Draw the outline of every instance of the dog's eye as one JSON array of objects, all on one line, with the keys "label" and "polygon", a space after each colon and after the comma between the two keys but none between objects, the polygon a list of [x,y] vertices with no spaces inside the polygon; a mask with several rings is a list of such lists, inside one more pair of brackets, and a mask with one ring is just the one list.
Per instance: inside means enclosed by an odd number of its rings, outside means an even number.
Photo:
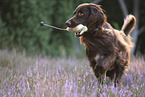
[{"label": "dog's eye", "polygon": [[84,16],[84,13],[80,12],[79,11],[78,16],[82,17],[80,16]]}]

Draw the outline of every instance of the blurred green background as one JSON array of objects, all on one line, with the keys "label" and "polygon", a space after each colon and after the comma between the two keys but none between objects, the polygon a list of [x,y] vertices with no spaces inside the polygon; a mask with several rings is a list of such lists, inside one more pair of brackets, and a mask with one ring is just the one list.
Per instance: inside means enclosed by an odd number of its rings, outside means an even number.
[{"label": "blurred green background", "polygon": [[[78,56],[82,56],[85,54],[84,51],[84,47],[79,43],[79,39],[75,37],[73,33],[65,31],[61,31],[57,30],[47,27],[41,27],[39,23],[43,21],[48,24],[62,28],[66,28],[65,21],[71,17],[73,16],[73,11],[79,4],[87,2],[91,2],[96,3],[102,5],[102,7],[105,11],[105,13],[108,17],[108,21],[113,27],[120,30],[123,23],[123,20],[125,16],[122,9],[121,10],[120,0],[1,0],[0,3],[0,49],[7,49],[9,50],[16,49],[20,51],[24,51],[28,54],[39,54],[53,56],[59,56],[63,55],[68,56],[73,55]],[[144,12],[145,6],[145,0],[124,0],[124,1],[128,14],[134,14],[137,18],[137,26],[135,31],[136,35],[132,35],[134,39],[137,39],[133,42],[136,44],[133,51],[134,54],[140,53],[141,55],[145,55],[145,10]]]}]

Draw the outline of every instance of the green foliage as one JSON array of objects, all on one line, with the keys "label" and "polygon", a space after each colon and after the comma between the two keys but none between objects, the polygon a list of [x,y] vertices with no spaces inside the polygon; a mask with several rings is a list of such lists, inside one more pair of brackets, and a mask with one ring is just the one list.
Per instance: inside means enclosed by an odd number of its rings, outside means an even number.
[{"label": "green foliage", "polygon": [[[13,1],[5,0],[6,1],[2,1],[1,9],[0,28],[2,29],[0,33],[1,34],[0,36],[1,48],[3,48],[7,47],[7,48],[11,49],[15,47],[17,48],[17,47],[21,50],[25,49],[29,51],[27,52],[36,51],[34,50],[38,51],[42,49],[44,44],[48,39],[45,37],[42,36],[48,36],[47,32],[45,31],[40,32],[40,28],[39,23],[41,18],[44,18],[41,16],[45,13],[41,10],[46,9],[42,6],[41,5],[43,5],[43,2],[38,1],[34,0],[29,0],[23,1],[17,0]],[[41,7],[43,7],[40,11],[39,9],[40,5]],[[43,42],[42,40],[44,40],[44,43]],[[47,30],[50,31],[52,30]]]},{"label": "green foliage", "polygon": [[8,48],[9,49],[17,48],[19,50],[24,50],[30,54],[33,53],[37,53],[53,55],[67,54],[71,54],[74,53],[74,48],[77,41],[77,40],[71,32],[61,31],[46,27],[41,27],[39,24],[40,21],[43,21],[48,24],[63,28],[65,28],[65,21],[72,16],[72,13],[75,7],[81,3],[83,2],[81,0],[76,2],[77,3],[72,0],[42,0],[44,1],[38,0],[12,0],[14,1],[7,0],[3,0],[1,1],[0,2],[0,30],[1,28],[0,35],[0,45],[1,43],[0,49]]}]

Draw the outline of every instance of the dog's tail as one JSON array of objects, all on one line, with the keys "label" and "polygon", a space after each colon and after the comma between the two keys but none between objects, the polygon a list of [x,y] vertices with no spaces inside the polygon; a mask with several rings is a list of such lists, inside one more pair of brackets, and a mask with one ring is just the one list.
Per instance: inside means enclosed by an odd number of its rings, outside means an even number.
[{"label": "dog's tail", "polygon": [[127,37],[129,34],[130,34],[134,27],[136,23],[136,18],[132,15],[128,15],[124,21],[124,23],[122,27],[122,32],[123,30]]}]

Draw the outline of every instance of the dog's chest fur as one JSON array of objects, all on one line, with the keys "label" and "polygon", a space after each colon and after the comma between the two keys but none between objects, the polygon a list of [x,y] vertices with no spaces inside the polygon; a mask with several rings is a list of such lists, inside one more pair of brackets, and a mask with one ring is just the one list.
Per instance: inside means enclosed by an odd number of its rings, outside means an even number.
[{"label": "dog's chest fur", "polygon": [[94,55],[99,55],[104,56],[112,54],[116,52],[117,50],[116,45],[116,41],[113,35],[106,33],[101,37],[95,36],[90,34],[82,36],[81,38],[80,36],[80,41],[83,45],[84,43],[85,48],[88,50],[89,50],[90,53],[95,53],[92,55],[96,54]]}]

